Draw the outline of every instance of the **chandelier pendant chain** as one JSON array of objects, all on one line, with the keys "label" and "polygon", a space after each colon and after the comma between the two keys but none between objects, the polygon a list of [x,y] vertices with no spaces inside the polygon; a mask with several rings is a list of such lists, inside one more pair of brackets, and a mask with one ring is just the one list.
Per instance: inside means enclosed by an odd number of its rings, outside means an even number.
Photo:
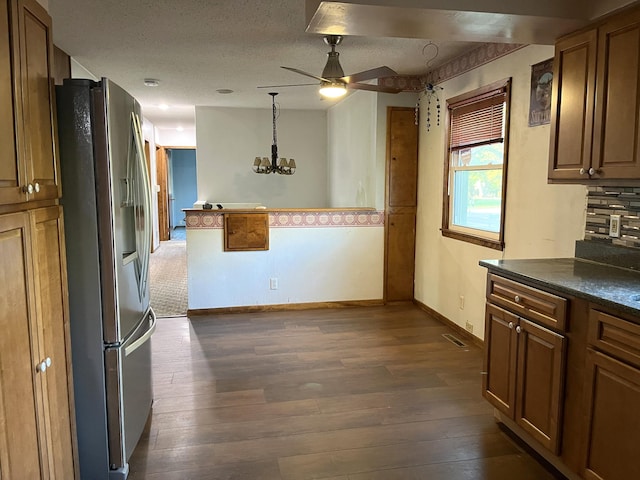
[{"label": "chandelier pendant chain", "polygon": [[279,94],[276,92],[271,92],[268,94],[272,96],[272,135],[273,137],[271,149],[271,158],[265,157],[255,157],[253,168],[254,173],[263,174],[277,173],[283,175],[291,175],[295,173],[296,167],[295,159],[278,158],[277,134],[276,125],[276,121],[279,110],[276,105],[275,100],[275,96]]}]

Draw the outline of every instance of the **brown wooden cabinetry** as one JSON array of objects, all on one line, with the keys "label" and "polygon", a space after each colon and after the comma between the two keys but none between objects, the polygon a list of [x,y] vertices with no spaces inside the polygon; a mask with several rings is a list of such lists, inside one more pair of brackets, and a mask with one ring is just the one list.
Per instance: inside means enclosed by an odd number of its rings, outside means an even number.
[{"label": "brown wooden cabinetry", "polygon": [[485,327],[485,373],[482,392],[489,402],[509,417],[547,449],[557,454],[559,452],[562,405],[561,399],[564,376],[565,340],[563,336],[515,314],[488,303],[486,308]]},{"label": "brown wooden cabinetry", "polygon": [[385,301],[400,301],[413,300],[414,289],[415,235],[417,200],[418,142],[418,130],[415,124],[415,112],[413,108],[399,107],[389,107],[388,112],[386,193],[385,218]]},{"label": "brown wooden cabinetry", "polygon": [[549,178],[552,182],[580,182],[640,179],[640,110],[637,105],[640,100],[640,87],[638,80],[640,73],[640,8],[635,8],[610,17],[590,30],[566,37],[557,42],[554,66],[554,80],[551,117],[551,140]]},{"label": "brown wooden cabinetry", "polygon": [[640,445],[640,412],[637,408],[640,404],[640,326],[618,317],[592,308],[589,317],[589,348],[587,352],[585,402],[587,427],[584,440],[585,460],[584,478],[591,480],[623,480],[640,477],[640,458],[638,458],[638,445]]},{"label": "brown wooden cabinetry", "polygon": [[59,173],[55,148],[53,82],[52,78],[53,60],[53,47],[51,35],[51,19],[43,7],[34,0],[0,0],[0,79],[0,190],[0,205],[19,203],[27,201],[56,199],[60,196]]},{"label": "brown wooden cabinetry", "polygon": [[65,263],[60,206],[46,208],[0,216],[0,256],[3,260],[0,275],[3,280],[3,287],[0,291],[0,366],[0,415],[0,478],[49,479],[72,479],[76,477],[72,389],[70,383],[69,345]]}]

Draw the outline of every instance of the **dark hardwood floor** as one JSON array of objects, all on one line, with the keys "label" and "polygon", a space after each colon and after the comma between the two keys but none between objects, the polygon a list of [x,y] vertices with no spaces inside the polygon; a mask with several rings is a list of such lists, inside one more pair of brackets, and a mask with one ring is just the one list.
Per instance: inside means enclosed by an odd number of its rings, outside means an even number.
[{"label": "dark hardwood floor", "polygon": [[442,337],[442,333],[454,333],[411,304],[396,306],[217,315],[190,318],[161,319],[152,340],[153,349],[155,401],[147,429],[130,462],[130,480],[196,480],[213,479],[280,480],[324,479],[329,480],[542,480],[556,478],[504,434],[493,419],[492,409],[480,394],[482,359],[481,350],[473,345],[461,348]]}]

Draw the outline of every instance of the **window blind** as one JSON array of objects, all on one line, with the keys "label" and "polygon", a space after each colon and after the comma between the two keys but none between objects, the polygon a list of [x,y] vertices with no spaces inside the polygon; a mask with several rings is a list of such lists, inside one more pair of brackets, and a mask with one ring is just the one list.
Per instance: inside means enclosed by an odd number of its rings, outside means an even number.
[{"label": "window blind", "polygon": [[501,90],[485,95],[449,105],[450,117],[450,134],[449,147],[450,151],[458,150],[475,146],[504,141],[504,124],[506,93]]}]

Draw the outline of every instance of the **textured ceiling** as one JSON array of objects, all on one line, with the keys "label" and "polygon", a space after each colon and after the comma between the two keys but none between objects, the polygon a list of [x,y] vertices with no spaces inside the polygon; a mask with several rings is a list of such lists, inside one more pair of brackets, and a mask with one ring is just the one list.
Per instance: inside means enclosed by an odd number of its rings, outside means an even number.
[{"label": "textured ceiling", "polygon": [[[49,11],[53,19],[54,43],[97,77],[107,76],[132,93],[141,103],[145,114],[156,126],[170,128],[194,125],[194,105],[265,108],[270,107],[269,89],[257,89],[261,85],[276,85],[314,82],[310,78],[279,68],[282,64],[320,75],[326,61],[327,47],[320,34],[306,33],[305,0],[271,0],[267,1],[231,0],[48,0]],[[423,49],[431,39],[439,46],[439,55],[428,67],[435,67],[479,44],[435,38],[384,38],[380,36],[348,36],[338,48],[341,63],[347,75],[383,65],[389,66],[400,74],[409,75],[424,74],[428,69]],[[321,100],[315,86],[272,89],[280,93],[278,100],[282,108],[325,109],[336,101]],[[150,88],[143,85],[144,78],[158,78],[161,86]],[[227,95],[217,93],[217,89],[233,89],[234,93]],[[166,103],[171,107],[164,112],[157,107]],[[628,0],[605,0],[617,4]],[[376,2],[394,4],[391,0]],[[433,48],[424,51],[431,56]]]},{"label": "textured ceiling", "polygon": [[[278,68],[282,65],[295,67],[320,76],[329,49],[320,34],[305,33],[304,1],[295,0],[256,1],[162,0],[132,1],[122,0],[49,0],[49,11],[53,18],[54,43],[98,77],[107,76],[132,93],[142,104],[146,115],[158,126],[171,126],[193,120],[193,105],[269,108],[271,100],[266,89],[257,89],[258,85],[276,85],[314,82],[309,78]],[[422,52],[427,40],[394,38],[347,37],[338,48],[341,63],[346,75],[382,65],[387,65],[401,74],[420,74],[426,72],[426,60]],[[277,99],[283,108],[312,109],[326,109],[332,102],[320,99],[315,86],[274,89],[281,93]],[[474,45],[462,42],[442,44],[434,66]],[[159,87],[150,88],[143,85],[143,78],[157,78],[161,82]],[[222,95],[215,91],[222,88],[234,89],[234,94]],[[173,107],[163,112],[156,107],[163,102]]]}]

